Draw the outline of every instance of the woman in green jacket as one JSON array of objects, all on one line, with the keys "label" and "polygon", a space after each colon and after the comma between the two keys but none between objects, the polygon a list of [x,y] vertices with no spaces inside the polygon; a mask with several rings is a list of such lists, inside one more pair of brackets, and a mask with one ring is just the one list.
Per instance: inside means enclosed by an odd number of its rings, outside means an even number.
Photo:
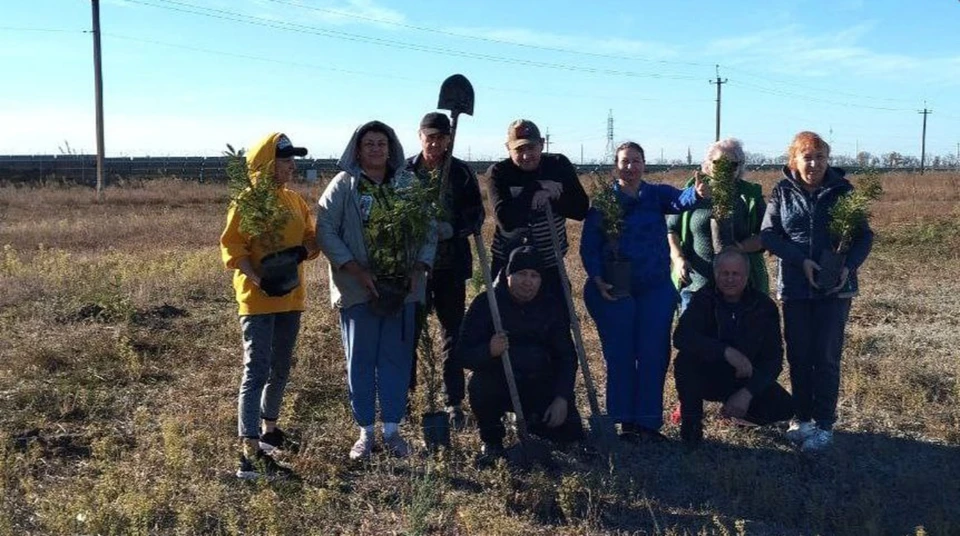
[{"label": "woman in green jacket", "polygon": [[760,226],[766,209],[760,185],[743,180],[745,168],[745,157],[741,142],[731,137],[714,143],[708,147],[705,158],[697,175],[702,173],[712,177],[716,161],[724,157],[733,165],[738,191],[729,220],[732,224],[732,233],[722,233],[715,245],[711,223],[713,207],[711,199],[700,199],[694,210],[670,216],[667,221],[673,280],[680,293],[680,313],[684,311],[694,291],[713,282],[712,260],[714,256],[720,249],[732,247],[746,254],[750,261],[749,285],[765,294],[769,293],[768,277],[759,236]]}]

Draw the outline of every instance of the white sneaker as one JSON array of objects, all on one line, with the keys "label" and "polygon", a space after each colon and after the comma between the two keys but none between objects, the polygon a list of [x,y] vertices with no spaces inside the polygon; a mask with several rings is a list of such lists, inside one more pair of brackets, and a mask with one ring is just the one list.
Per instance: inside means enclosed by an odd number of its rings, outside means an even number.
[{"label": "white sneaker", "polygon": [[785,433],[786,438],[796,444],[803,444],[805,441],[816,433],[818,429],[814,421],[803,422],[791,419],[789,427]]},{"label": "white sneaker", "polygon": [[371,456],[374,440],[374,434],[361,434],[359,438],[350,450],[349,457],[352,460],[356,460],[364,458],[368,458]]},{"label": "white sneaker", "polygon": [[833,435],[832,430],[824,430],[817,428],[815,432],[802,443],[801,450],[804,452],[816,452],[824,450],[832,443]]}]

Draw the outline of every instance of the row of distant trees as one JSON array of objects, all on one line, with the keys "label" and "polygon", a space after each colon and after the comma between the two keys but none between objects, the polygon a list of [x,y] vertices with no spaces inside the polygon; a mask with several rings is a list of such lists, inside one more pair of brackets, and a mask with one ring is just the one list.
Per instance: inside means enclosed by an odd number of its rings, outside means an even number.
[{"label": "row of distant trees", "polygon": [[[860,151],[856,156],[844,155],[831,155],[832,164],[839,166],[882,167],[895,168],[899,167],[908,168],[920,167],[920,157],[912,155],[905,155],[898,152],[890,152],[879,155],[875,155],[866,151]],[[953,154],[947,155],[928,155],[924,162],[925,166],[933,168],[953,168],[958,166],[957,156]],[[787,161],[785,155],[773,158],[757,153],[746,153],[748,164],[783,164]]]},{"label": "row of distant trees", "polygon": [[[875,155],[866,151],[861,151],[855,157],[848,155],[831,155],[831,164],[840,167],[874,167],[915,169],[920,167],[920,157],[911,155],[906,155],[896,152],[890,152],[879,155]],[[935,169],[960,169],[960,161],[954,153],[946,155],[928,155],[924,163],[926,168]],[[785,154],[773,157],[760,153],[747,152],[745,156],[748,164],[752,166],[767,165],[785,165],[787,158]],[[649,164],[678,166],[699,164],[699,160],[689,157],[685,159],[660,159],[648,160]],[[603,164],[598,160],[590,160],[589,164]]]}]

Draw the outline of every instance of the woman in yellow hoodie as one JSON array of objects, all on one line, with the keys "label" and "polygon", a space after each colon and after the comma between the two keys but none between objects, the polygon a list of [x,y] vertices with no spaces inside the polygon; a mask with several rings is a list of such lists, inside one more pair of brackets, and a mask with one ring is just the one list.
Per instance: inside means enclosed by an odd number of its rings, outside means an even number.
[{"label": "woman in yellow hoodie", "polygon": [[[238,430],[243,446],[237,477],[247,479],[290,474],[290,470],[280,465],[270,456],[275,450],[289,448],[289,442],[281,429],[276,426],[284,390],[289,374],[293,351],[300,325],[300,317],[305,308],[305,290],[302,260],[315,258],[319,255],[313,218],[306,202],[298,193],[286,187],[293,177],[296,167],[294,156],[306,156],[307,149],[294,146],[284,133],[272,133],[260,141],[247,153],[246,161],[251,183],[268,179],[275,182],[277,198],[288,215],[283,226],[272,240],[247,235],[240,230],[241,218],[235,203],[231,203],[225,228],[220,238],[221,257],[226,267],[234,271],[233,285],[238,303],[244,350],[244,365],[238,404]],[[262,265],[263,258],[277,251],[295,258],[297,279],[289,278],[297,286],[291,290],[278,282]]]}]

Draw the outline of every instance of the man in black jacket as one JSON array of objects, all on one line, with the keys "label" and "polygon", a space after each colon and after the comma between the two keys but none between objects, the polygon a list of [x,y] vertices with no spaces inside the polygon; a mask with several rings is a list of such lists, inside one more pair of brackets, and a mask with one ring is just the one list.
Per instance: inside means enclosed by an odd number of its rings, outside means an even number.
[{"label": "man in black jacket", "polygon": [[[543,141],[538,128],[531,120],[519,119],[509,124],[506,144],[510,157],[495,164],[488,170],[489,184],[488,191],[497,225],[491,249],[493,256],[491,271],[495,276],[506,263],[509,252],[522,242],[520,238],[525,235],[528,243],[537,249],[543,261],[542,278],[546,293],[557,298],[566,318],[566,305],[561,305],[563,297],[557,264],[567,252],[566,218],[583,221],[589,208],[589,200],[578,178],[575,168],[564,155],[543,153]],[[547,202],[551,204],[560,247],[560,260],[554,253],[545,208]]]},{"label": "man in black jacket", "polygon": [[[443,368],[443,383],[446,407],[454,427],[460,430],[466,422],[461,406],[465,393],[464,369],[452,358],[464,313],[466,290],[465,281],[472,276],[472,256],[468,237],[481,229],[485,215],[476,175],[466,163],[449,155],[451,161],[448,179],[441,187],[442,212],[438,222],[438,241],[435,261],[426,286],[426,303],[418,306],[415,331],[413,369],[411,374],[410,391],[416,386],[417,349],[422,330],[430,311],[435,310],[441,328]],[[422,181],[442,180],[440,175],[450,147],[451,125],[449,118],[444,113],[430,112],[423,117],[418,131],[422,152],[408,160],[408,165]]]},{"label": "man in black jacket", "polygon": [[698,444],[703,438],[703,400],[724,401],[722,412],[725,416],[744,419],[759,426],[792,418],[794,412],[791,396],[776,382],[782,368],[783,354],[779,311],[776,304],[767,296],[748,287],[749,260],[737,250],[725,250],[714,258],[715,285],[704,287],[694,294],[674,333],[674,345],[678,351],[674,366],[677,390],[682,408],[681,439],[688,444]]},{"label": "man in black jacket", "polygon": [[466,314],[455,356],[465,367],[473,370],[468,389],[471,407],[477,419],[484,455],[497,455],[503,452],[502,442],[506,432],[500,418],[512,407],[501,356],[508,350],[524,414],[531,432],[552,440],[562,442],[576,441],[583,437],[582,423],[574,400],[574,388],[577,365],[575,349],[570,341],[568,324],[561,313],[541,290],[541,261],[536,250],[528,246],[513,250],[506,268],[493,287],[502,321],[503,331],[496,334],[486,291],[475,298]]}]

